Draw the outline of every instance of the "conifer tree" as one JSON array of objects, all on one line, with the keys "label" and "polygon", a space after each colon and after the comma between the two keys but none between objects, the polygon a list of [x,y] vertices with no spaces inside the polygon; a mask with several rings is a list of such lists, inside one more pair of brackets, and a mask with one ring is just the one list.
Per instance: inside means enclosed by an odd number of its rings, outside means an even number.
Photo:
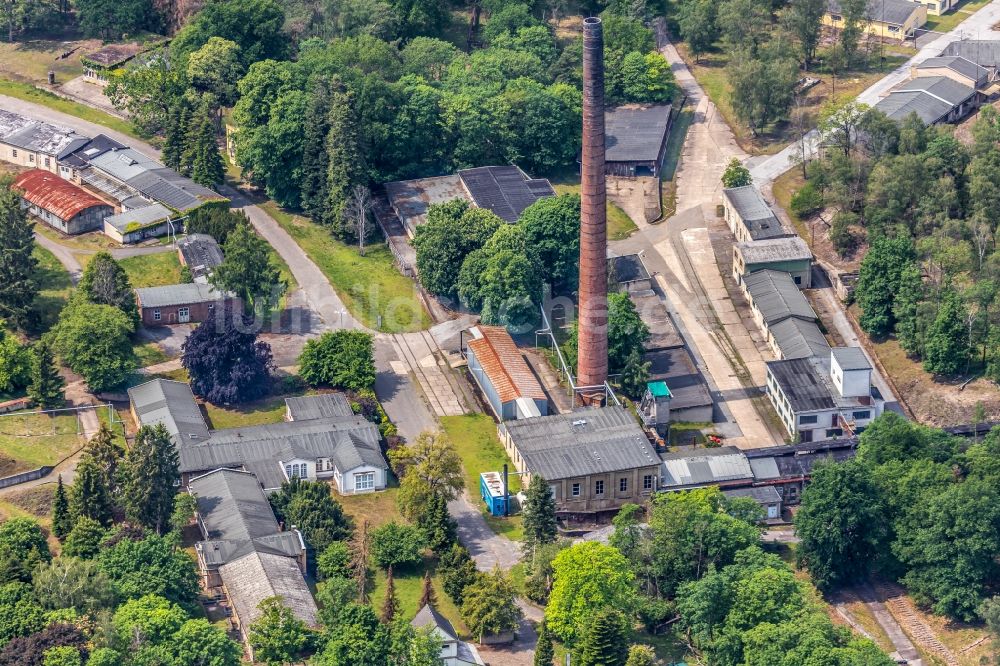
[{"label": "conifer tree", "polygon": [[186,139],[185,162],[189,166],[191,179],[208,188],[224,182],[225,168],[216,140],[215,125],[212,108],[206,101],[201,104],[190,120]]},{"label": "conifer tree", "polygon": [[423,513],[418,518],[418,524],[425,532],[427,536],[427,544],[435,553],[440,554],[447,550],[455,543],[457,525],[450,515],[447,508],[447,500],[443,494],[436,493],[431,496],[429,505]]},{"label": "conifer tree", "polygon": [[59,407],[64,403],[64,392],[65,381],[59,373],[49,342],[44,338],[35,345],[32,356],[30,382],[27,390],[28,395],[39,408],[48,409]]},{"label": "conifer tree", "polygon": [[107,490],[109,497],[114,498],[119,492],[120,481],[118,471],[124,455],[124,450],[115,440],[113,434],[107,424],[102,423],[98,431],[87,444],[87,454],[96,464],[100,472],[104,486]]},{"label": "conifer tree", "polygon": [[547,629],[544,619],[539,625],[537,641],[533,664],[535,666],[551,666],[554,658],[554,648],[552,639]]},{"label": "conifer tree", "polygon": [[328,158],[327,189],[327,198],[323,220],[331,227],[333,234],[342,240],[351,240],[350,229],[346,223],[344,213],[353,185],[362,181],[364,172],[363,155],[357,118],[353,108],[354,98],[349,92],[331,92],[328,118],[329,128],[326,140],[326,147]]},{"label": "conifer tree", "polygon": [[175,482],[179,480],[179,462],[177,450],[163,425],[159,424],[153,427],[147,426],[140,428],[133,445],[126,455],[123,472],[123,501],[128,518],[154,530],[161,536],[168,530],[174,506]]},{"label": "conifer tree", "polygon": [[109,525],[112,515],[112,506],[108,491],[104,483],[102,473],[96,461],[89,455],[85,454],[77,465],[75,480],[70,490],[69,505],[72,516],[76,519],[83,517],[89,518],[105,526]]},{"label": "conifer tree", "polygon": [[165,165],[183,174],[187,172],[187,167],[184,163],[185,148],[191,112],[190,107],[186,100],[182,98],[169,108],[164,142],[161,155]]},{"label": "conifer tree", "polygon": [[420,599],[418,603],[418,609],[426,605],[434,607],[437,601],[430,572],[428,569],[425,573],[422,583],[422,590]]},{"label": "conifer tree", "polygon": [[384,599],[381,610],[380,619],[383,624],[391,625],[399,612],[399,601],[396,595],[393,572],[391,565],[387,570],[386,590]]},{"label": "conifer tree", "polygon": [[0,255],[0,316],[8,320],[19,328],[24,328],[27,323],[28,315],[38,291],[38,286],[34,278],[37,262],[33,255],[34,247],[33,227],[21,205],[19,193],[12,188],[13,177],[5,176],[0,179],[0,247],[3,251]]},{"label": "conifer tree", "polygon": [[614,609],[603,609],[596,614],[579,648],[577,663],[581,666],[624,666],[628,656],[628,645],[625,634],[624,619],[620,612]]},{"label": "conifer tree", "polygon": [[524,534],[523,549],[525,557],[533,558],[536,549],[542,545],[554,542],[557,534],[556,511],[555,502],[548,484],[541,475],[532,475],[522,513]]},{"label": "conifer tree", "polygon": [[58,540],[63,541],[72,529],[72,517],[69,510],[69,504],[61,473],[58,477],[56,490],[54,494],[52,506],[52,531]]},{"label": "conifer tree", "polygon": [[312,90],[306,112],[302,146],[303,152],[302,158],[301,199],[303,209],[316,221],[321,221],[327,202],[327,185],[329,166],[326,141],[329,129],[331,82],[322,76],[317,81]]}]

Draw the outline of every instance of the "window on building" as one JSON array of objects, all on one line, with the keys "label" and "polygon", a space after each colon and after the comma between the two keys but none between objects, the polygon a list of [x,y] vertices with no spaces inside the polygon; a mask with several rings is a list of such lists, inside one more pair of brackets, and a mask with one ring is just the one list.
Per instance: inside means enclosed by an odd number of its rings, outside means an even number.
[{"label": "window on building", "polygon": [[12,149],[12,156],[13,158],[17,158],[18,156],[18,152],[16,149]]},{"label": "window on building", "polygon": [[363,473],[359,473],[355,474],[355,490],[373,490],[375,487],[374,472],[367,472]]},{"label": "window on building", "polygon": [[853,418],[857,420],[863,420],[871,418],[871,414],[870,410],[862,410],[853,412]]},{"label": "window on building", "polygon": [[619,492],[627,492],[628,488],[628,481],[627,477],[621,477],[619,481]]},{"label": "window on building", "polygon": [[794,276],[793,280],[796,285],[800,285],[801,283],[801,276]]},{"label": "window on building", "polygon": [[153,312],[153,317],[154,321],[160,321],[161,319],[161,311],[158,309],[154,309]]},{"label": "window on building", "polygon": [[595,480],[595,495],[604,495],[604,480]]},{"label": "window on building", "polygon": [[45,157],[44,160],[44,165],[45,167],[49,167],[50,165],[50,159],[49,157]]},{"label": "window on building", "polygon": [[815,424],[818,423],[818,415],[804,415],[799,418],[799,423],[803,425]]},{"label": "window on building", "polygon": [[178,317],[182,319],[189,317],[189,308],[185,307],[182,307],[178,309]]},{"label": "window on building", "polygon": [[843,435],[843,430],[840,428],[832,428],[826,430],[826,437],[829,438],[838,437]]},{"label": "window on building", "polygon": [[643,480],[643,489],[648,491],[653,489],[653,475],[644,475]]},{"label": "window on building", "polygon": [[29,153],[29,161],[30,163],[34,163],[35,161],[35,154],[31,153],[30,155]]},{"label": "window on building", "polygon": [[571,486],[571,496],[575,497],[579,497],[581,494],[581,483],[573,483]]},{"label": "window on building", "polygon": [[842,16],[838,14],[831,14],[831,20],[835,22],[838,22],[842,20]]}]

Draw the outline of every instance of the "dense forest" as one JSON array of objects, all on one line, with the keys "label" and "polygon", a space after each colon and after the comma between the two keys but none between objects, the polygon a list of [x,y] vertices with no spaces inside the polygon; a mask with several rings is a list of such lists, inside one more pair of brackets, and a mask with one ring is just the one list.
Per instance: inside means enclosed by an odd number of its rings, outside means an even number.
[{"label": "dense forest", "polygon": [[985,107],[972,128],[970,145],[958,140],[950,126],[926,127],[913,115],[898,126],[876,111],[852,103],[830,115],[822,127],[828,140],[820,158],[807,166],[807,184],[792,197],[792,210],[801,216],[829,215],[831,242],[845,256],[867,243],[856,292],[863,329],[876,338],[894,335],[908,355],[921,360],[926,371],[942,376],[982,371],[995,380],[1000,378],[1000,304],[998,297],[1000,262],[995,239],[1000,208],[1000,123],[993,107]]}]

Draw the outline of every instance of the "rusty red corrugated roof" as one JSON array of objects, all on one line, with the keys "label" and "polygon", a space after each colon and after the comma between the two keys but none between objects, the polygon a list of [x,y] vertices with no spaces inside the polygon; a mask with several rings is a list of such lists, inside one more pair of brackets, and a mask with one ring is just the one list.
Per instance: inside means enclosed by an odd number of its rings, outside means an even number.
[{"label": "rusty red corrugated roof", "polygon": [[107,203],[99,199],[80,187],[50,172],[39,169],[33,169],[21,173],[14,181],[14,188],[23,191],[22,197],[30,203],[48,211],[67,221],[89,208],[102,205],[111,207]]},{"label": "rusty red corrugated roof", "polygon": [[532,399],[545,400],[547,397],[537,379],[528,366],[513,340],[505,328],[481,325],[477,326],[484,337],[468,341],[468,347],[472,349],[478,361],[499,395],[501,402],[508,402],[521,397]]}]

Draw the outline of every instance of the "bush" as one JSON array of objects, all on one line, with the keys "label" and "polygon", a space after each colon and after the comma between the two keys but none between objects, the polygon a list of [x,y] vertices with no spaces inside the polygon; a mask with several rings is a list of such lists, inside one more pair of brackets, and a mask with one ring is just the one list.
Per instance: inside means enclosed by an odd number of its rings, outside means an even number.
[{"label": "bush", "polygon": [[858,240],[851,228],[858,220],[858,216],[852,212],[840,211],[834,217],[829,232],[829,238],[836,251],[843,257],[848,256],[855,248]]},{"label": "bush", "polygon": [[385,569],[403,567],[420,563],[422,559],[422,554],[425,544],[424,536],[419,528],[394,522],[390,522],[372,531],[371,536],[371,549],[372,559],[376,566]]},{"label": "bush", "polygon": [[811,182],[807,182],[803,187],[793,194],[790,203],[790,209],[793,214],[801,219],[805,219],[819,212],[824,206],[824,202],[822,194],[816,186]]},{"label": "bush", "polygon": [[319,338],[307,342],[299,358],[300,369],[299,374],[309,384],[313,386],[323,385],[357,391],[371,388],[374,384],[375,379],[374,344],[372,334],[357,330],[339,330],[325,333]]}]

